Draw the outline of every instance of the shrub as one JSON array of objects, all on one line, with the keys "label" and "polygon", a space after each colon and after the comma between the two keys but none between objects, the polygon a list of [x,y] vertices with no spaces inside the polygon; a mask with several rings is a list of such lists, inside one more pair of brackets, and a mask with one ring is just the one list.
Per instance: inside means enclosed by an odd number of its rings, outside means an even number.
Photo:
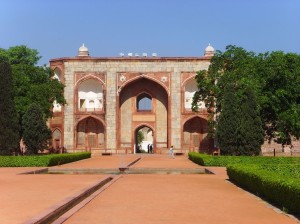
[{"label": "shrub", "polygon": [[227,172],[229,177],[231,181],[255,194],[273,203],[284,210],[288,211],[293,213],[300,214],[300,165],[298,164],[287,164],[285,165],[281,164],[277,166],[273,164],[264,165],[246,164],[234,165],[229,165],[227,168]]},{"label": "shrub", "polygon": [[0,167],[43,167],[59,165],[76,161],[92,157],[90,152],[80,152],[82,153],[62,154],[43,155],[41,156],[0,156]]},{"label": "shrub", "polygon": [[255,164],[259,163],[264,164],[293,164],[300,163],[300,158],[298,157],[274,157],[252,156],[213,156],[205,154],[202,154],[194,152],[190,152],[188,155],[190,160],[191,160],[196,163],[203,166],[223,166],[223,167],[227,166],[231,164]]},{"label": "shrub", "polygon": [[300,157],[273,157],[251,156],[214,156],[192,152],[189,155],[190,160],[200,165],[209,166],[226,166],[228,175],[231,181],[251,192],[273,203],[284,210],[293,213],[300,214]]}]

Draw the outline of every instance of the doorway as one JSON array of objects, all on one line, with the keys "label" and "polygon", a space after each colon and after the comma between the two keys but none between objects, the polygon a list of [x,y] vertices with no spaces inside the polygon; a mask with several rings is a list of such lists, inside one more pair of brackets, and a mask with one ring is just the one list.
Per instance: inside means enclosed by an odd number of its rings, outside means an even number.
[{"label": "doorway", "polygon": [[154,135],[153,131],[150,127],[146,126],[140,126],[142,127],[137,128],[135,132],[135,153],[153,153],[154,151],[153,137]]}]

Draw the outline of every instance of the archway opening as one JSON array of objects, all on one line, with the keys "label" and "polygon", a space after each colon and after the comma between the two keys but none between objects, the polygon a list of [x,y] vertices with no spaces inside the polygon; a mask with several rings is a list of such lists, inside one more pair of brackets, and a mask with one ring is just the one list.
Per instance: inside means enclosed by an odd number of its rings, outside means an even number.
[{"label": "archway opening", "polygon": [[[187,81],[184,87],[184,106],[185,110],[190,111],[191,111],[193,99],[194,95],[198,89],[197,83],[195,79],[194,78]],[[198,102],[198,107],[201,111],[201,109],[205,109],[205,105],[204,102]]]},{"label": "archway opening", "polygon": [[203,119],[199,117],[195,117],[191,119],[187,121],[186,121],[183,127],[183,147],[184,149],[188,149],[189,151],[206,152],[210,152],[213,148],[213,139],[209,137],[208,132],[208,125],[207,120]]},{"label": "archway opening", "polygon": [[153,131],[150,127],[146,126],[142,126],[138,128],[137,128],[135,132],[135,153],[153,153]]},{"label": "archway opening", "polygon": [[88,150],[95,149],[101,149],[105,147],[105,140],[104,127],[102,123],[96,119],[92,117],[89,117],[79,122],[77,126],[77,132],[76,145],[78,149],[84,149]]},{"label": "archway opening", "polygon": [[[53,79],[55,79],[59,81],[60,82],[62,82],[62,73],[60,69],[59,68],[55,68],[54,70],[54,74]],[[62,107],[59,103],[58,104],[56,100],[54,100],[53,105],[53,110],[54,114],[56,112],[60,112],[62,111]]]},{"label": "archway opening", "polygon": [[[153,138],[155,142],[153,144],[156,149],[162,150],[168,148],[168,139],[169,131],[168,124],[169,114],[168,110],[169,98],[168,94],[163,86],[150,79],[144,78],[140,78],[133,81],[122,88],[119,97],[119,136],[119,148],[136,152],[136,148],[138,145],[136,141],[136,127],[146,126],[155,128],[155,133],[153,130]],[[142,105],[144,103],[147,105]]]},{"label": "archway opening", "polygon": [[52,145],[55,150],[59,150],[59,147],[60,149],[62,145],[61,144],[61,135],[62,135],[60,130],[56,129],[55,129],[52,134]]},{"label": "archway opening", "polygon": [[99,111],[103,109],[103,90],[102,86],[97,80],[93,79],[88,79],[79,84],[78,89],[78,110],[81,111]]}]

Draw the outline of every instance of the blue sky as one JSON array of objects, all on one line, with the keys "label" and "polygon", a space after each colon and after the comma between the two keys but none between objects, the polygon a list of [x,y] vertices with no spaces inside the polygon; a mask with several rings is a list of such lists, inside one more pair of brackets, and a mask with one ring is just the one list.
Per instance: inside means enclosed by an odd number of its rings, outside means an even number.
[{"label": "blue sky", "polygon": [[233,44],[255,52],[261,52],[279,50],[287,52],[294,52],[300,54],[300,0],[294,0],[162,0],[81,0],[0,0],[0,48],[7,48],[17,45],[26,45],[39,51],[42,58],[39,64],[45,64],[52,58],[75,56],[83,42],[89,49],[91,56],[118,56],[120,52],[127,54],[128,52],[139,53],[147,52],[149,54],[155,52],[160,56],[202,56],[206,46],[210,43],[218,50],[224,51],[226,45]]}]

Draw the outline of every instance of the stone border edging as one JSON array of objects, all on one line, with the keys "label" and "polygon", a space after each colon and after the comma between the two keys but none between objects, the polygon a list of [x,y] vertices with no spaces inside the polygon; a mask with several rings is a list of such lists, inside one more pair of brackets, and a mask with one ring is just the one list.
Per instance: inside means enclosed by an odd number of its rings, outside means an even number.
[{"label": "stone border edging", "polygon": [[68,219],[74,214],[82,208],[92,200],[109,187],[121,177],[119,174],[118,176],[116,176],[109,182],[99,189],[83,200],[76,205],[72,208],[66,212],[53,222],[52,224],[61,224],[65,222]]},{"label": "stone border edging", "polygon": [[91,187],[88,187],[83,190],[76,195],[69,197],[57,204],[52,207],[51,207],[44,212],[36,216],[30,220],[24,222],[23,224],[45,224],[52,223],[59,217],[74,207],[88,197],[98,190],[106,184],[110,182],[114,178],[111,176],[107,176],[109,177],[102,178],[100,182],[99,182],[95,185]]}]

